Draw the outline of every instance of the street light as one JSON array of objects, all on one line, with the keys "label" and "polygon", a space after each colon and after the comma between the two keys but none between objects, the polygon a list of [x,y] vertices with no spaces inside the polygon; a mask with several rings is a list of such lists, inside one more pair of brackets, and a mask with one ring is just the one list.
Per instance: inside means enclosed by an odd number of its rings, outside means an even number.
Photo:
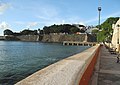
[{"label": "street light", "polygon": [[98,23],[99,27],[99,31],[100,29],[100,17],[101,7],[98,7],[99,17]]}]

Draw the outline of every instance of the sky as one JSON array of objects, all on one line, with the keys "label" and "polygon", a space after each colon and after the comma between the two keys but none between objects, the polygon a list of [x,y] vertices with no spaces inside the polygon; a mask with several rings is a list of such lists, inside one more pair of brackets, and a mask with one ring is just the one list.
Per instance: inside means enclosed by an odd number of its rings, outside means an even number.
[{"label": "sky", "polygon": [[120,0],[0,0],[0,35],[3,35],[3,31],[6,29],[9,29],[13,31],[14,32],[18,32],[28,28],[32,30],[41,29],[45,26],[49,26],[55,24],[77,24],[90,25],[94,25],[94,26],[98,24],[98,6],[100,6],[102,7],[101,16],[101,23],[105,21],[107,18],[112,17],[120,17]]}]

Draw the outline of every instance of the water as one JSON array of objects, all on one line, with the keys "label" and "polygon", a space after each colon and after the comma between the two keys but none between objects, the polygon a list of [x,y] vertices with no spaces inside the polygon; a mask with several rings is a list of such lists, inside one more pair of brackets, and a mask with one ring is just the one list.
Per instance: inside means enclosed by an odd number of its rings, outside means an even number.
[{"label": "water", "polygon": [[51,64],[67,57],[74,54],[82,51],[90,47],[84,46],[86,47],[78,46],[64,46],[61,44],[52,43],[48,43],[30,42],[15,42],[7,41],[9,42],[4,41],[0,41],[0,85],[12,85],[17,82],[35,72]]}]

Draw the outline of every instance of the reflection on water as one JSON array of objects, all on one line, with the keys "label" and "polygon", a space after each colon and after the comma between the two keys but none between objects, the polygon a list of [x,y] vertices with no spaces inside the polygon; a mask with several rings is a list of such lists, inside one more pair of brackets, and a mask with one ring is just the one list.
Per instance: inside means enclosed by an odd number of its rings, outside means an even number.
[{"label": "reflection on water", "polygon": [[78,46],[64,46],[61,44],[52,43],[48,43],[30,42],[10,42],[0,41],[0,84],[3,85],[11,85],[26,77],[31,74],[38,70],[39,70],[55,62],[65,58],[69,56],[82,51],[90,47],[84,46],[86,47]]}]

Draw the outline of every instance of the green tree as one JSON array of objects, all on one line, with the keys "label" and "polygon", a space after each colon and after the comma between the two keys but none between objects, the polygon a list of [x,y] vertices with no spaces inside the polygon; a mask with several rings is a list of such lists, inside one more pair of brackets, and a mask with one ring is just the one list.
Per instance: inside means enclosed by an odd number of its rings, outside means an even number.
[{"label": "green tree", "polygon": [[11,30],[7,29],[5,30],[4,31],[4,35],[13,35],[13,32]]},{"label": "green tree", "polygon": [[98,29],[94,29],[93,31],[92,29],[92,34],[96,34],[100,31]]},{"label": "green tree", "polygon": [[50,27],[44,26],[43,28],[44,34],[49,34],[50,32]]},{"label": "green tree", "polygon": [[37,35],[38,34],[37,30],[35,30],[31,33],[34,35]]},{"label": "green tree", "polygon": [[109,18],[104,22],[100,25],[101,29],[99,29],[103,31],[99,31],[97,37],[97,39],[99,42],[106,41],[106,38],[110,37],[108,38],[111,39],[111,33],[113,32],[112,25],[113,24],[117,22],[119,18],[120,17],[111,17]]},{"label": "green tree", "polygon": [[105,31],[99,31],[97,35],[97,41],[100,42],[104,42],[106,37],[105,35]]},{"label": "green tree", "polygon": [[76,27],[71,27],[70,29],[70,33],[73,33],[80,32],[80,29]]},{"label": "green tree", "polygon": [[32,31],[34,30],[32,30],[26,29],[24,30],[19,34],[24,35],[37,35],[37,33],[38,35],[37,30]]},{"label": "green tree", "polygon": [[[49,26],[45,26],[43,29],[43,30],[45,34],[54,33],[69,33],[67,34],[72,33],[74,33],[78,31],[83,32],[85,32],[85,30],[81,29],[81,30],[77,27],[73,25],[68,24],[58,25],[54,25],[56,24]],[[84,25],[79,25],[82,26]]]}]

